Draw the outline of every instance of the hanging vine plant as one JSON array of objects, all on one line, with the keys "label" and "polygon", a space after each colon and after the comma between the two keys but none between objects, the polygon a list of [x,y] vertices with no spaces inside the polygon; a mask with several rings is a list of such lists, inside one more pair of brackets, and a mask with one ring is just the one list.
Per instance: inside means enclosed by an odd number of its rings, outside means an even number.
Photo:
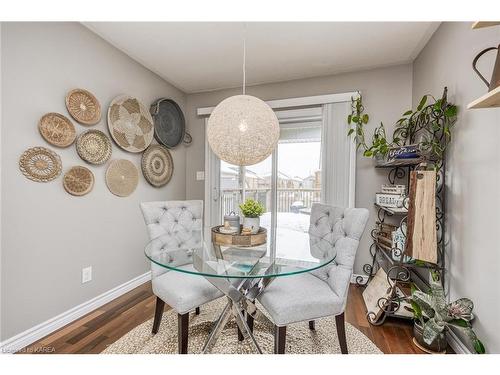
[{"label": "hanging vine plant", "polygon": [[458,107],[447,100],[447,89],[445,86],[441,98],[435,99],[431,94],[423,95],[416,109],[406,111],[396,123],[392,136],[392,140],[388,140],[383,122],[375,129],[372,137],[371,144],[367,145],[364,126],[369,123],[369,115],[365,113],[361,94],[351,99],[351,114],[346,118],[349,126],[348,136],[355,134],[357,149],[362,148],[364,157],[385,158],[391,148],[412,145],[416,144],[422,156],[426,159],[440,164],[443,159],[445,151],[451,139],[451,130],[457,119]]}]

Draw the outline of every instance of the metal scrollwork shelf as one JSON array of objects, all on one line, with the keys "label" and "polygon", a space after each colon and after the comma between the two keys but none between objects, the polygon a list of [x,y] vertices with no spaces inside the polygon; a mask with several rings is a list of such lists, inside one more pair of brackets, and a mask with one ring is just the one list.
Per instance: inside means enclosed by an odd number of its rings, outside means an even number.
[{"label": "metal scrollwork shelf", "polygon": [[[364,277],[360,275],[356,278],[357,285],[362,287],[366,286],[380,268],[383,268],[387,275],[388,292],[386,296],[379,298],[377,304],[381,311],[378,314],[369,310],[366,315],[368,321],[373,325],[380,325],[384,323],[387,317],[412,318],[412,312],[407,308],[411,284],[426,288],[428,283],[423,275],[426,269],[431,269],[439,272],[441,280],[444,284],[444,274],[445,258],[444,254],[445,240],[445,177],[444,161],[434,166],[437,173],[436,194],[436,218],[438,253],[438,264],[433,264],[417,261],[406,256],[403,250],[386,244],[379,241],[378,233],[385,222],[400,226],[407,220],[408,204],[408,197],[405,201],[402,208],[395,209],[374,205],[377,209],[377,226],[371,231],[372,243],[369,249],[371,261],[363,266]],[[376,168],[382,168],[389,169],[388,176],[389,183],[393,184],[406,180],[408,188],[411,171],[426,167],[425,161],[421,159],[413,159],[405,162],[400,162],[396,165],[392,164],[377,165]]]}]

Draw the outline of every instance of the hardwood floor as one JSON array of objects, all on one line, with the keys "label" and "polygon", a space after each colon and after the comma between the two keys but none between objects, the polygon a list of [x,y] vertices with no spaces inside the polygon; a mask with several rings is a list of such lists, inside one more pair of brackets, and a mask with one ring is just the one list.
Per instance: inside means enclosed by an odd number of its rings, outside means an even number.
[{"label": "hardwood floor", "polygon": [[[156,297],[152,296],[151,283],[146,283],[98,309],[22,350],[21,353],[30,353],[45,352],[62,354],[67,353],[99,353],[136,326],[152,318],[154,314]],[[388,320],[384,325],[376,327],[369,324],[365,316],[366,310],[361,294],[363,290],[351,284],[344,318],[371,339],[384,353],[423,353],[412,344],[412,323],[396,319]],[[170,309],[167,305],[164,309]]]}]

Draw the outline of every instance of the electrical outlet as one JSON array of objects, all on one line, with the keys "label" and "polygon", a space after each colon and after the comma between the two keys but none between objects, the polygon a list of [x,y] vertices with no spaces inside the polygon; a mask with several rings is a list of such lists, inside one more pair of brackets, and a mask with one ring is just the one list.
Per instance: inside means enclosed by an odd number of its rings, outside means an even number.
[{"label": "electrical outlet", "polygon": [[196,174],[196,179],[197,181],[201,181],[204,180],[204,171],[197,171]]},{"label": "electrical outlet", "polygon": [[92,268],[90,265],[89,267],[83,268],[82,271],[82,284],[85,283],[86,283],[92,280]]}]

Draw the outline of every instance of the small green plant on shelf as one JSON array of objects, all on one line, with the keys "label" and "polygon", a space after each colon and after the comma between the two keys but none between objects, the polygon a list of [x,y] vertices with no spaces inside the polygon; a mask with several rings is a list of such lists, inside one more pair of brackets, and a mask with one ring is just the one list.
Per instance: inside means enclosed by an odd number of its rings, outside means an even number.
[{"label": "small green plant on shelf", "polygon": [[446,303],[445,293],[437,272],[433,271],[431,275],[430,291],[426,294],[412,286],[411,295],[409,298],[413,312],[415,323],[422,331],[421,338],[424,345],[432,346],[435,341],[444,336],[447,330],[453,327],[463,332],[470,342],[477,354],[485,354],[485,348],[482,342],[478,338],[473,330],[470,322],[472,318],[473,302],[467,298],[462,298],[450,303]]},{"label": "small green plant on shelf", "polygon": [[423,95],[416,109],[406,111],[396,123],[392,137],[392,141],[388,139],[383,122],[375,129],[372,137],[371,144],[366,143],[365,128],[369,121],[369,115],[365,113],[361,93],[351,99],[351,113],[347,118],[349,128],[348,136],[355,134],[357,149],[362,148],[364,156],[380,159],[386,156],[391,148],[417,144],[420,151],[427,159],[440,162],[444,158],[444,153],[451,139],[451,130],[457,119],[458,110],[456,105],[448,102],[447,97],[447,90],[445,86],[441,99],[435,99],[431,94]]},{"label": "small green plant on shelf", "polygon": [[260,203],[252,199],[247,199],[244,203],[239,205],[241,211],[244,216],[248,218],[255,218],[259,217],[263,214],[265,210],[264,206]]}]

